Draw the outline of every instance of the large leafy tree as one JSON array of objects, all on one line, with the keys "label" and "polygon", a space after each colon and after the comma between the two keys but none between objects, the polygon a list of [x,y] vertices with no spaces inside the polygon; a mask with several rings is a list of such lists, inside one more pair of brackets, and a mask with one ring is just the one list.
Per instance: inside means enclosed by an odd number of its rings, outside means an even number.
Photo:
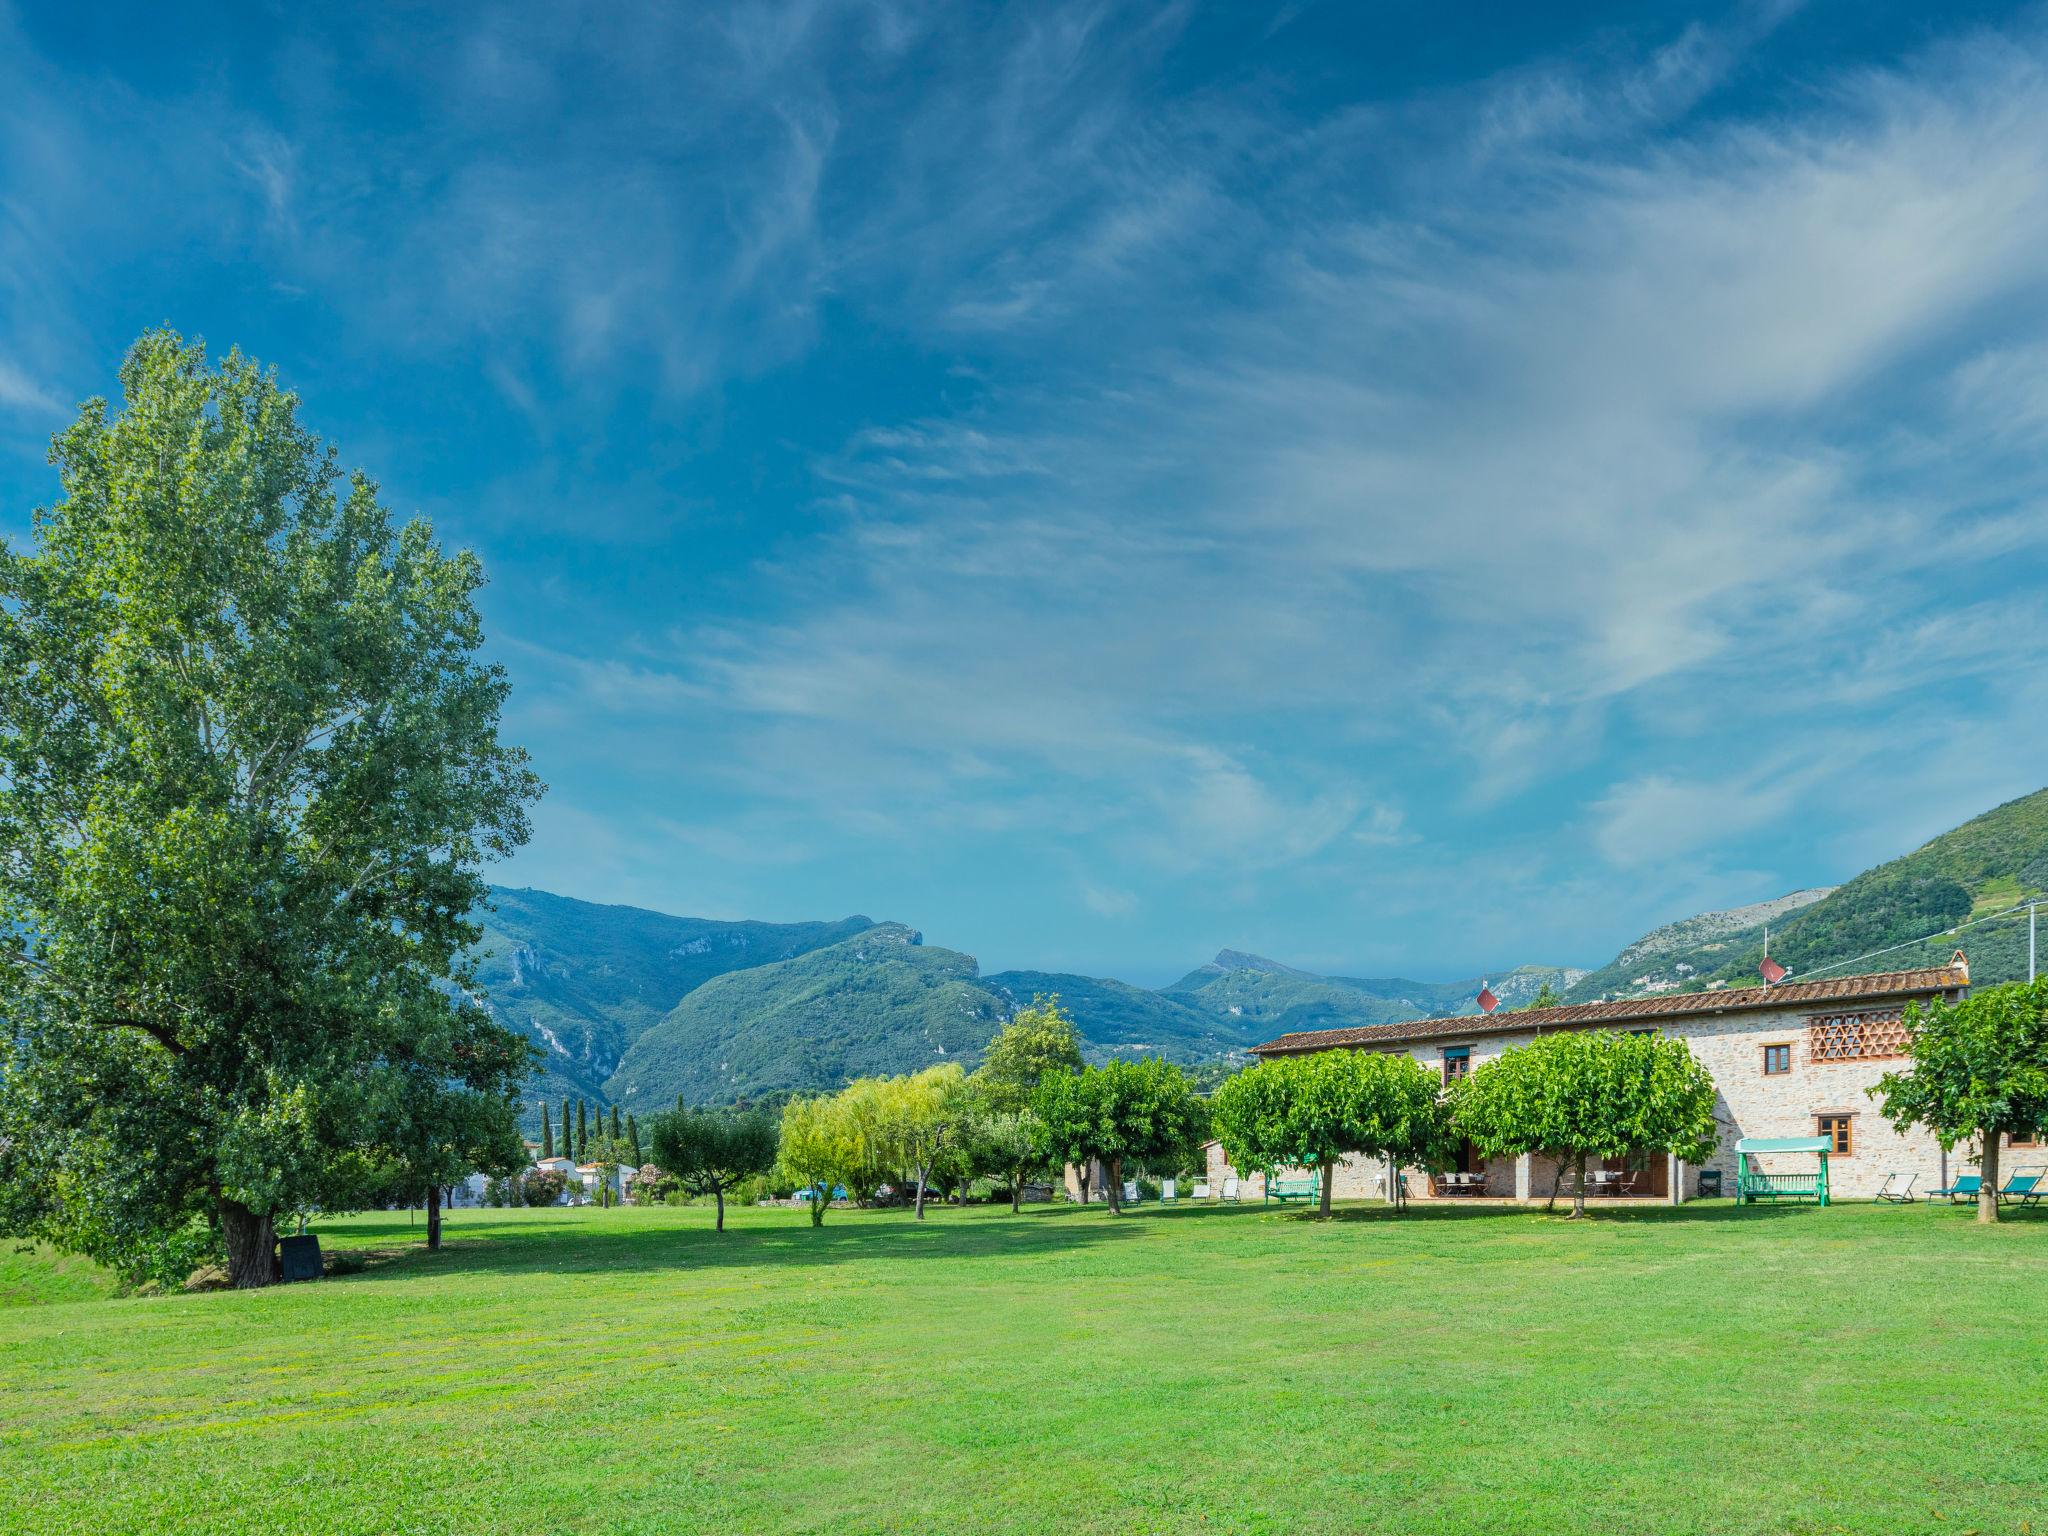
[{"label": "large leafy tree", "polygon": [[768,1115],[756,1112],[725,1113],[683,1111],[657,1113],[650,1121],[649,1131],[655,1164],[691,1195],[713,1195],[716,1203],[715,1230],[723,1232],[725,1195],[738,1183],[772,1170],[778,1157],[777,1125]]},{"label": "large leafy tree", "polygon": [[1541,1036],[1526,1046],[1509,1049],[1456,1084],[1451,1098],[1453,1126],[1489,1156],[1547,1155],[1576,1170],[1573,1216],[1584,1216],[1587,1159],[1663,1151],[1698,1163],[1710,1156],[1718,1139],[1713,1078],[1680,1039],[1603,1031],[1570,1031]]},{"label": "large leafy tree", "polygon": [[464,995],[484,859],[509,853],[528,835],[524,809],[541,790],[522,753],[497,739],[507,679],[480,659],[477,559],[443,551],[424,522],[396,525],[366,477],[341,478],[332,452],[298,422],[296,399],[239,353],[210,364],[200,347],[161,331],[143,336],[122,365],[122,410],[92,400],[51,448],[63,495],[36,515],[30,548],[0,545],[0,1088],[10,1220],[131,1272],[169,1275],[196,1252],[223,1252],[234,1285],[269,1282],[278,1214],[346,1197],[351,1160],[390,1152],[430,1080],[471,1110],[512,1115],[511,1090],[529,1069],[525,1047]]},{"label": "large leafy tree", "polygon": [[1391,1159],[1399,1166],[1441,1167],[1448,1161],[1451,1137],[1437,1079],[1407,1054],[1333,1051],[1272,1059],[1229,1079],[1218,1090],[1211,1105],[1213,1127],[1234,1167],[1270,1170],[1282,1166],[1314,1167],[1321,1172],[1320,1212],[1326,1218],[1330,1213],[1335,1165],[1352,1154]]},{"label": "large leafy tree", "polygon": [[1040,1081],[1049,1073],[1078,1073],[1083,1065],[1078,1028],[1071,1013],[1064,1009],[1057,995],[1036,997],[1030,1006],[1019,1010],[991,1041],[973,1078],[979,1098],[991,1111],[1014,1112],[1026,1109]]},{"label": "large leafy tree", "polygon": [[1980,1142],[1978,1221],[1997,1222],[2001,1137],[2048,1126],[2048,976],[2033,981],[1990,987],[1955,1003],[1938,1001],[1923,1009],[1917,1002],[1907,1010],[1912,1066],[1904,1073],[1887,1073],[1870,1092],[1881,1099],[1883,1114],[1902,1132],[1916,1123],[1930,1127],[1945,1150],[1971,1138]]},{"label": "large leafy tree", "polygon": [[1140,1061],[1117,1060],[1076,1073],[1049,1074],[1041,1081],[1031,1104],[1046,1155],[1076,1165],[1099,1159],[1107,1173],[1112,1214],[1120,1214],[1123,1171],[1126,1163],[1168,1162],[1180,1167],[1207,1133],[1207,1109],[1179,1068],[1157,1057]]}]

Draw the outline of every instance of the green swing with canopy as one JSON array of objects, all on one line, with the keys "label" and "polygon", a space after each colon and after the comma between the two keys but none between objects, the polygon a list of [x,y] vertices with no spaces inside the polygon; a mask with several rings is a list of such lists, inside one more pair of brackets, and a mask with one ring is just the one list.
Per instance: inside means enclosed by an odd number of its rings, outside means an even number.
[{"label": "green swing with canopy", "polygon": [[[1766,1200],[1812,1200],[1822,1208],[1829,1204],[1828,1156],[1833,1147],[1832,1138],[1824,1136],[1742,1139],[1737,1142],[1738,1165],[1736,1205]],[[1789,1173],[1765,1172],[1755,1159],[1761,1154],[1811,1154],[1817,1157],[1817,1166],[1809,1171]]]}]

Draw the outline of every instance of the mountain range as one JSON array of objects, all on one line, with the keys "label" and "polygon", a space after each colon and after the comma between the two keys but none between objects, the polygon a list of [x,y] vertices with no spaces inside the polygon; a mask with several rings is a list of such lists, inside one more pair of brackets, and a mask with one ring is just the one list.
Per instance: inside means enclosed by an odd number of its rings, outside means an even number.
[{"label": "mountain range", "polygon": [[[928,944],[914,927],[855,915],[834,921],[787,923],[714,921],[594,904],[535,890],[495,888],[483,922],[476,977],[495,1014],[533,1038],[544,1058],[529,1091],[529,1107],[567,1095],[644,1111],[682,1100],[711,1105],[834,1086],[858,1075],[898,1072],[949,1059],[971,1067],[1000,1023],[1038,996],[1057,994],[1076,1017],[1088,1058],[1156,1054],[1189,1063],[1240,1058],[1245,1047],[1284,1031],[1475,1013],[1481,977],[1442,982],[1322,975],[1231,948],[1167,986],[1150,990],[1110,978],[1019,970],[982,975],[973,956]],[[1486,976],[1504,1009],[1525,1006],[1547,987],[1570,1002],[1753,983],[1768,929],[1771,955],[1796,975],[1855,962],[1879,969],[1938,963],[1962,942],[1980,984],[2026,974],[2026,924],[1995,915],[2048,888],[2048,789],[2001,806],[1839,886],[1805,888],[1767,902],[1699,915],[1649,931],[1596,970],[1527,964]]]}]

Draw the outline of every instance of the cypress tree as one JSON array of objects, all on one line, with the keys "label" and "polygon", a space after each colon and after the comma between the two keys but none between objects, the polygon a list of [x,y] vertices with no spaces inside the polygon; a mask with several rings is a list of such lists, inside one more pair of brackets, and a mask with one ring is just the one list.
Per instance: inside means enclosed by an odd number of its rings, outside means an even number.
[{"label": "cypress tree", "polygon": [[636,1168],[643,1165],[643,1159],[636,1117],[629,1112],[626,1119],[627,1129],[627,1140],[631,1150],[633,1162]]},{"label": "cypress tree", "polygon": [[551,1158],[554,1154],[554,1146],[548,1104],[542,1100],[541,1107],[543,1122],[542,1126],[541,1153],[542,1158]]},{"label": "cypress tree", "polygon": [[619,1107],[615,1104],[611,1107],[610,1116],[610,1134],[612,1140],[617,1141],[622,1140],[622,1131],[620,1111]]},{"label": "cypress tree", "polygon": [[560,1154],[573,1160],[575,1151],[571,1128],[570,1101],[566,1094],[561,1105],[560,1128]]},{"label": "cypress tree", "polygon": [[579,1097],[577,1104],[576,1129],[576,1156],[579,1163],[586,1158],[588,1143],[587,1114],[587,1102]]}]

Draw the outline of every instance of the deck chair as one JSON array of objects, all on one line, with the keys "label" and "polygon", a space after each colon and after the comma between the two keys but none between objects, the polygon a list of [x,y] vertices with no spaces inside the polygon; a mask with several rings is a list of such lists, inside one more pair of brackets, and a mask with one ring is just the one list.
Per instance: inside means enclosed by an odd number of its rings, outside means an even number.
[{"label": "deck chair", "polygon": [[1160,1195],[1160,1203],[1178,1203],[1177,1181],[1173,1179],[1166,1179],[1161,1182]]},{"label": "deck chair", "polygon": [[1122,1203],[1126,1205],[1135,1205],[1141,1202],[1138,1183],[1134,1180],[1125,1180],[1122,1186]]},{"label": "deck chair", "polygon": [[1227,1176],[1223,1181],[1221,1194],[1220,1198],[1222,1202],[1233,1203],[1239,1203],[1241,1198],[1239,1177],[1233,1176]]},{"label": "deck chair", "polygon": [[1937,1197],[1947,1197],[1952,1205],[1967,1200],[1976,1200],[1981,1189],[1981,1174],[1964,1174],[1956,1176],[1950,1186],[1932,1191],[1929,1196],[1930,1201]]},{"label": "deck chair", "polygon": [[1917,1173],[1902,1174],[1894,1170],[1885,1174],[1882,1184],[1874,1196],[1876,1201],[1901,1204],[1914,1203],[1917,1198],[1913,1191],[1917,1178]]},{"label": "deck chair", "polygon": [[1202,1200],[1211,1198],[1213,1193],[1212,1186],[1206,1181],[1197,1181],[1192,1188],[1191,1194],[1193,1199]]},{"label": "deck chair", "polygon": [[1996,1198],[2000,1204],[2012,1201],[2024,1206],[2030,1206],[2040,1201],[2048,1192],[2041,1187],[2048,1172],[2048,1168],[2029,1166],[2015,1171],[1997,1191]]}]

